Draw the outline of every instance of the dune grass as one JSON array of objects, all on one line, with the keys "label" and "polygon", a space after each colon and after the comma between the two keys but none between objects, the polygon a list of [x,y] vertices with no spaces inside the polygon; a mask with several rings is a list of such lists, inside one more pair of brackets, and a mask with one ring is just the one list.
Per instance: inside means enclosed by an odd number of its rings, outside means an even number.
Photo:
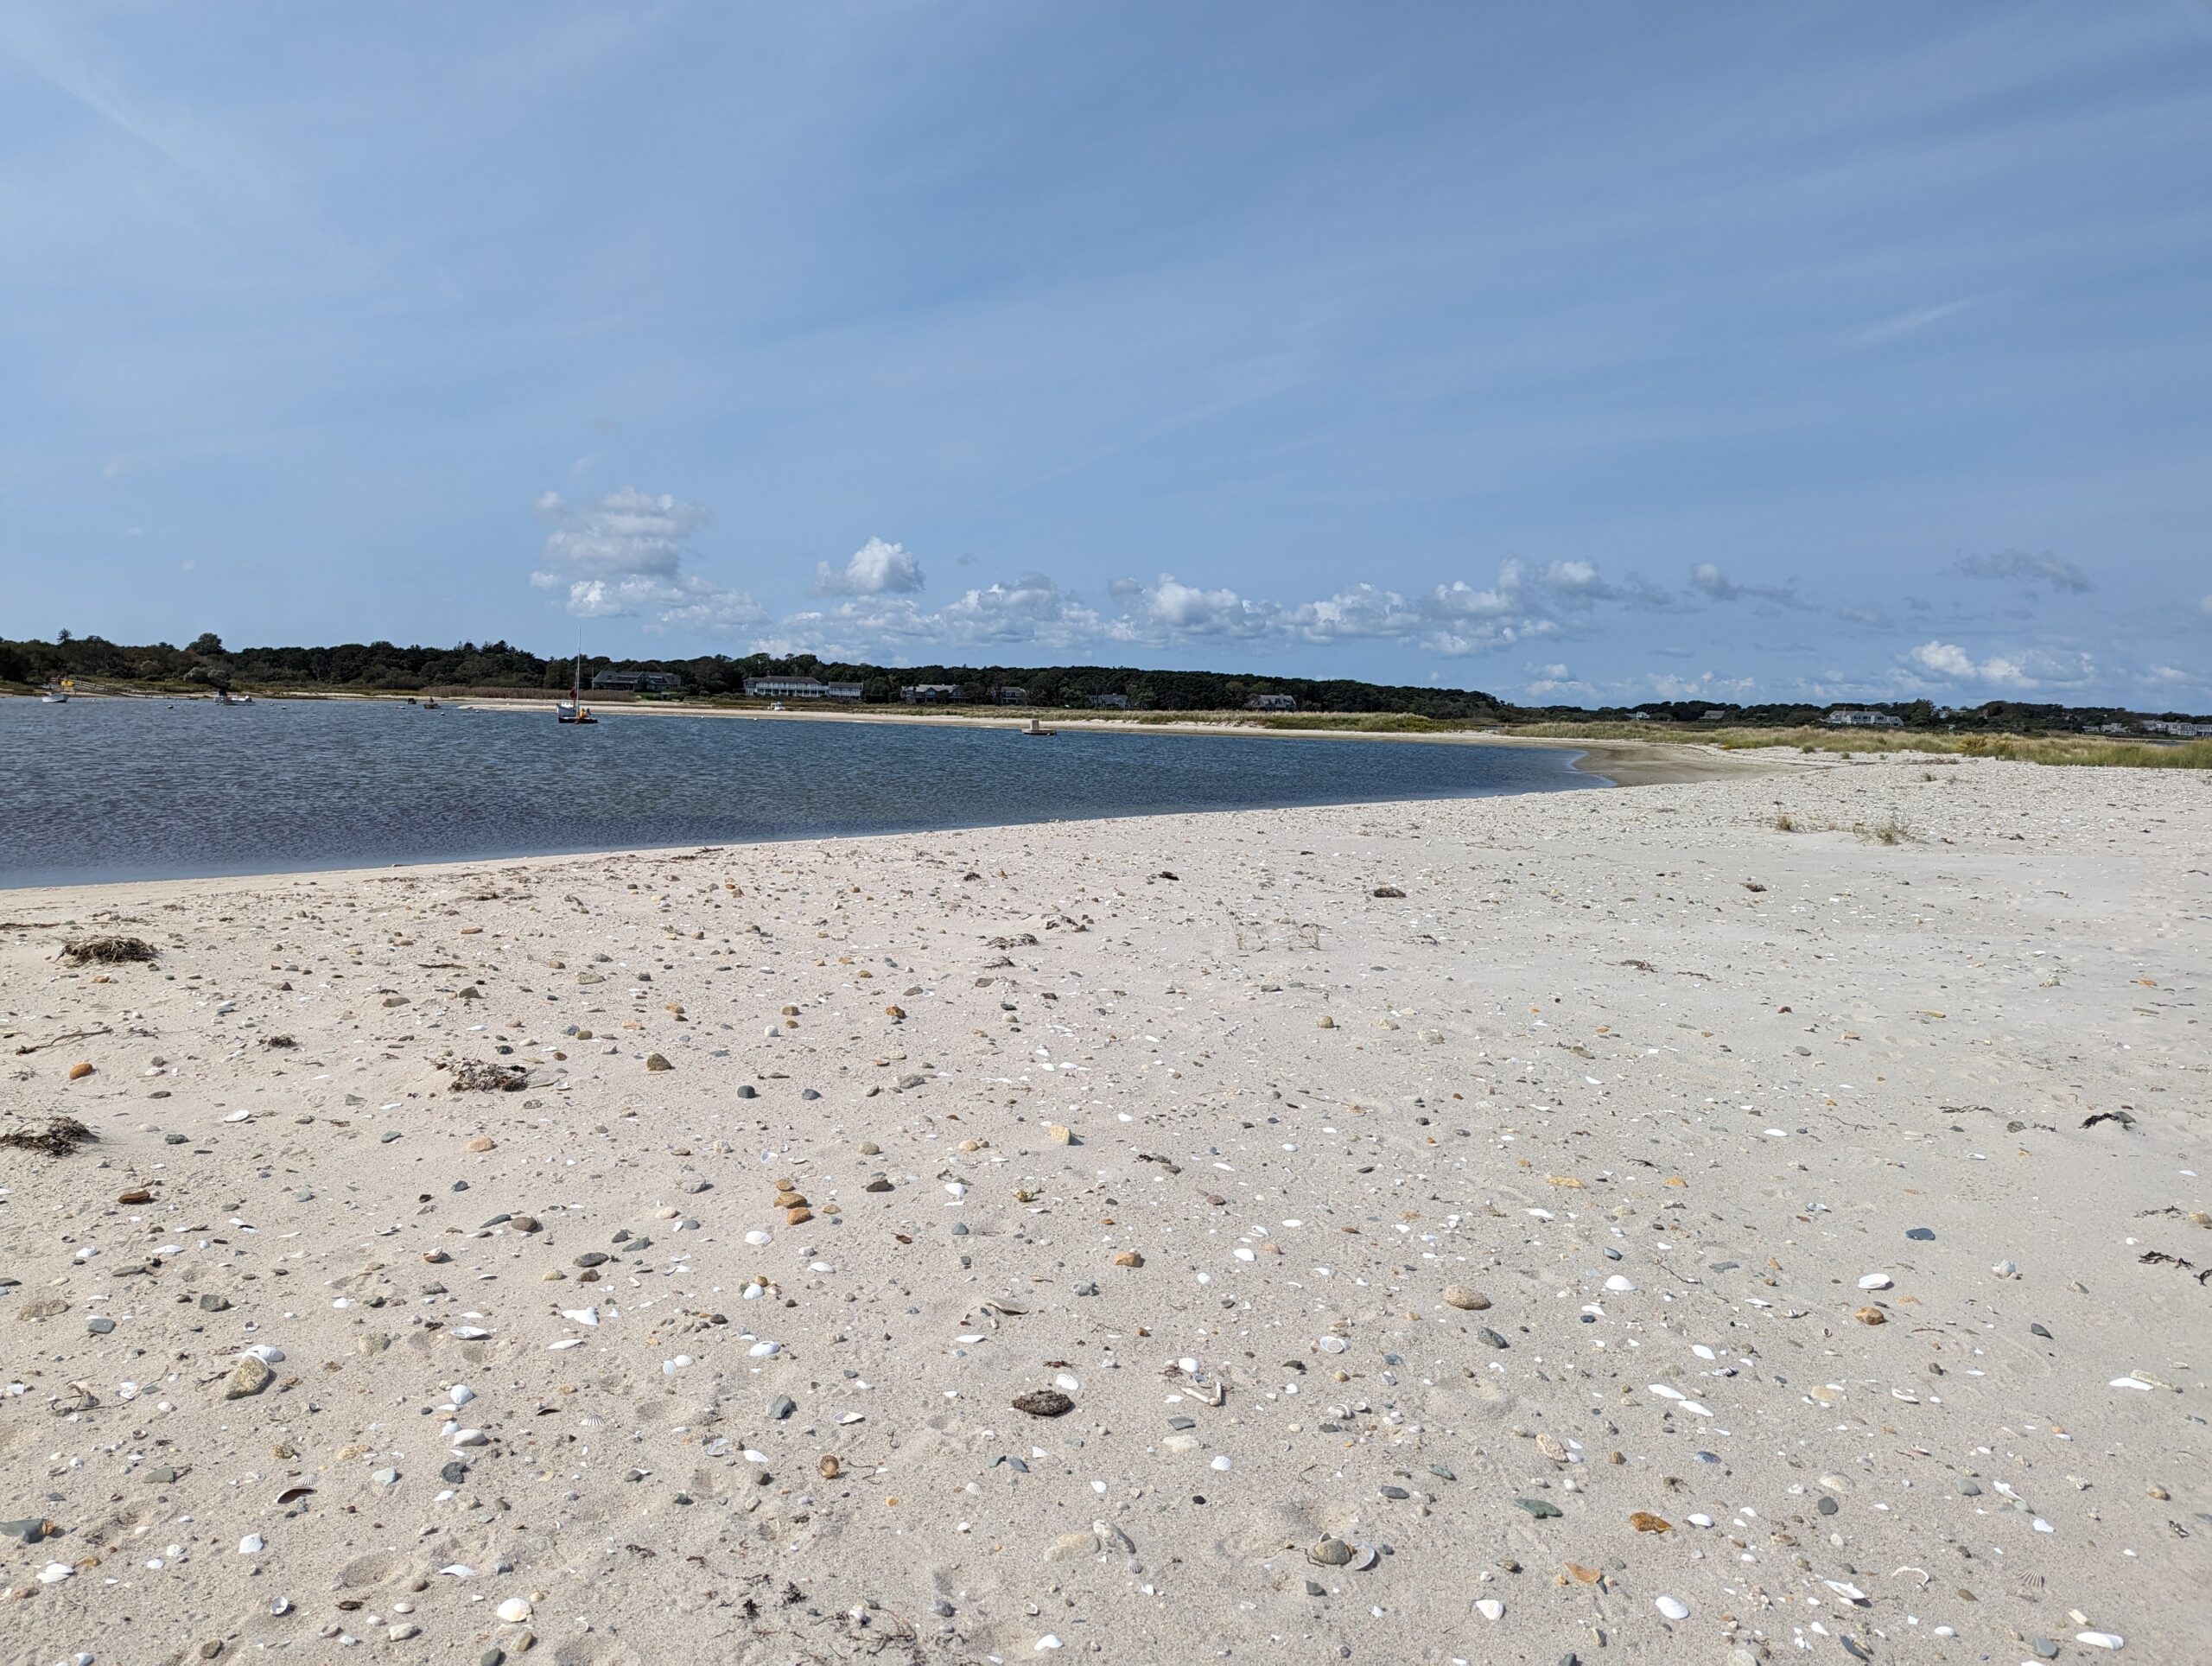
[{"label": "dune grass", "polygon": [[1561,738],[1699,741],[1732,750],[1781,747],[1839,754],[1910,753],[1992,758],[2062,766],[2212,769],[2212,740],[2200,738],[2163,743],[2089,734],[2017,735],[1815,728],[1755,728],[1695,725],[1605,722],[1586,724],[1552,723],[1514,727],[1511,734]]}]

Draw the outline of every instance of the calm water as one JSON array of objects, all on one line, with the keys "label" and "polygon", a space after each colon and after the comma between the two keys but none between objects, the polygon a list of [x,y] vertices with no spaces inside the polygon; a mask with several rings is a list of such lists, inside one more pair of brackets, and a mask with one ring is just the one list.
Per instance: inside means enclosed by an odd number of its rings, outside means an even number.
[{"label": "calm water", "polygon": [[0,698],[0,886],[287,870],[935,829],[1139,814],[1499,794],[1603,785],[1571,767],[1572,751],[1255,737],[1124,734],[1065,729],[1051,740],[1028,740],[1002,729],[613,715],[591,728],[556,726],[550,710],[480,712],[356,703],[266,702],[227,709],[207,702],[79,699],[61,706]]}]

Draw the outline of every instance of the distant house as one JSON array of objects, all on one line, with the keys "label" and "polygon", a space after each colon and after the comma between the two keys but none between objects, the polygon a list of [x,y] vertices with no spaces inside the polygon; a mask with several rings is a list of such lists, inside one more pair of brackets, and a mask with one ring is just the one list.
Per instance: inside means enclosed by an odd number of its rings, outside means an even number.
[{"label": "distant house", "polygon": [[900,696],[902,702],[912,704],[956,703],[961,701],[963,695],[961,684],[918,684],[901,687]]},{"label": "distant house", "polygon": [[1128,695],[1120,693],[1091,694],[1087,698],[1087,705],[1093,709],[1128,709],[1130,703]]},{"label": "distant house", "polygon": [[1651,721],[1651,715],[1649,711],[1639,709],[1630,711],[1629,715],[1630,721],[1640,722]]},{"label": "distant house", "polygon": [[992,690],[992,698],[995,703],[1003,705],[1021,706],[1031,703],[1028,690],[1023,687],[1001,685]]},{"label": "distant house", "polygon": [[594,691],[670,692],[681,687],[681,677],[676,673],[653,671],[621,671],[610,669],[596,672],[591,684]]},{"label": "distant house", "polygon": [[1296,712],[1299,709],[1299,703],[1295,697],[1282,694],[1260,694],[1253,696],[1246,702],[1246,710],[1260,711]]},{"label": "distant house", "polygon": [[2144,733],[2163,734],[2178,738],[2190,738],[2212,733],[2212,726],[2199,725],[2192,722],[2156,719],[2141,721],[2139,727]]},{"label": "distant house", "polygon": [[1724,721],[1727,715],[1724,709],[1712,709],[1702,712],[1700,722],[1716,722]]},{"label": "distant house", "polygon": [[1867,709],[1840,709],[1827,712],[1824,720],[1829,726],[1897,728],[1903,727],[1903,719],[1895,715]]},{"label": "distant house", "polygon": [[771,676],[745,678],[743,690],[747,696],[775,699],[830,699],[860,701],[863,696],[863,685],[857,683],[826,683],[810,677]]}]

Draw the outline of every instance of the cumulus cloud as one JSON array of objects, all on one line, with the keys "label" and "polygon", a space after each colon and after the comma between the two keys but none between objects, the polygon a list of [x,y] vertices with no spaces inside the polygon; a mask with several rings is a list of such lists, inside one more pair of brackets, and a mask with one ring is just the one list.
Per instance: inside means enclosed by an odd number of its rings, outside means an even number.
[{"label": "cumulus cloud", "polygon": [[766,616],[753,598],[685,569],[688,540],[711,518],[704,506],[626,487],[586,505],[572,505],[555,491],[542,493],[533,505],[540,516],[553,524],[543,546],[542,566],[530,575],[533,587],[563,593],[565,610],[577,618],[640,617],[654,630],[679,628],[723,635],[756,625]]},{"label": "cumulus cloud", "polygon": [[1993,654],[1978,661],[1961,645],[1935,639],[1913,647],[1904,657],[1904,663],[1910,671],[1945,682],[2025,692],[2049,688],[2067,688],[2088,681],[2095,671],[2089,656],[2073,651],[2032,650],[2025,652]]},{"label": "cumulus cloud", "polygon": [[2010,550],[1962,556],[1955,564],[1955,570],[1966,576],[2031,586],[2042,584],[2055,591],[2083,594],[2094,588],[2084,571],[2072,563],[2049,552],[2038,555]]},{"label": "cumulus cloud", "polygon": [[811,594],[821,596],[841,595],[860,596],[918,593],[924,587],[924,575],[917,558],[899,544],[872,537],[839,568],[832,568],[829,563],[819,563]]},{"label": "cumulus cloud", "polygon": [[1590,684],[1572,676],[1567,664],[1556,662],[1529,668],[1531,675],[1524,685],[1524,695],[1531,701],[1557,701],[1561,696],[1591,697],[1596,692]]}]

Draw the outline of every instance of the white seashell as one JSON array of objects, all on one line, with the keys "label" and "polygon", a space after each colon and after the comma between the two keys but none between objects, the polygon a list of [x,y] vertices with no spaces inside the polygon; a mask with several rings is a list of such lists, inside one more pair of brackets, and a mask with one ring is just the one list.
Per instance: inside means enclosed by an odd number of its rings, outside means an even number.
[{"label": "white seashell", "polygon": [[581,1339],[573,1338],[561,1340],[550,1345],[547,1351],[565,1351],[581,1345]]},{"label": "white seashell", "polygon": [[496,1617],[505,1624],[520,1624],[528,1620],[531,1615],[531,1606],[528,1600],[517,1597],[507,1599],[499,1603],[495,1611]]},{"label": "white seashell", "polygon": [[472,1326],[462,1326],[452,1328],[448,1334],[457,1339],[467,1340],[485,1339],[492,1334],[487,1329]]},{"label": "white seashell", "polygon": [[257,1555],[266,1548],[264,1536],[257,1533],[245,1536],[238,1543],[238,1554],[246,1555]]},{"label": "white seashell", "polygon": [[2110,1380],[2107,1386],[2113,1388],[2139,1389],[2149,1391],[2150,1384],[2133,1377],[2121,1377]]},{"label": "white seashell", "polygon": [[758,1358],[772,1357],[780,1351],[780,1344],[772,1340],[763,1340],[755,1343],[748,1351],[749,1357]]},{"label": "white seashell", "polygon": [[1717,1357],[1713,1350],[1704,1345],[1692,1345],[1692,1351],[1695,1356],[1702,1360],[1712,1362],[1716,1360]]},{"label": "white seashell", "polygon": [[754,1247],[764,1247],[772,1242],[772,1235],[768,1231],[756,1229],[747,1232],[744,1236],[745,1242],[749,1245]]},{"label": "white seashell", "polygon": [[283,1362],[286,1357],[282,1350],[268,1345],[253,1345],[242,1351],[241,1358],[251,1356],[267,1364],[273,1364]]},{"label": "white seashell", "polygon": [[1684,1400],[1686,1396],[1679,1390],[1669,1385],[1657,1383],[1649,1384],[1649,1391],[1663,1398],[1678,1402]]},{"label": "white seashell", "polygon": [[1858,1281],[1858,1288],[1864,1292],[1892,1288],[1893,1281],[1888,1275],[1876,1273],[1861,1276]]},{"label": "white seashell", "polygon": [[466,1384],[458,1383],[450,1386],[448,1392],[450,1403],[456,1407],[465,1405],[476,1397],[474,1391]]},{"label": "white seashell", "polygon": [[1217,1472],[1229,1472],[1232,1467],[1232,1459],[1225,1453],[1215,1457],[1211,1461],[1211,1468]]},{"label": "white seashell", "polygon": [[1485,1598],[1476,1600],[1475,1606],[1478,1612],[1486,1618],[1494,1621],[1502,1618],[1504,1605],[1498,1599],[1492,1598]]},{"label": "white seashell", "polygon": [[594,1328],[599,1323],[599,1314],[596,1307],[588,1307],[583,1309],[569,1310],[562,1310],[563,1316],[575,1323]]},{"label": "white seashell", "polygon": [[1064,1371],[1057,1374],[1054,1379],[1055,1386],[1065,1392],[1071,1394],[1080,1392],[1082,1386],[1080,1379],[1071,1374]]},{"label": "white seashell", "polygon": [[2093,1631],[2085,1631],[2076,1633],[2075,1641],[2084,1645],[2110,1651],[2117,1651],[2124,1647],[2124,1638],[2118,1634]]},{"label": "white seashell", "polygon": [[1636,1288],[1631,1281],[1624,1275],[1616,1274],[1605,1279],[1604,1288],[1613,1293],[1632,1293]]},{"label": "white seashell", "polygon": [[1662,1596],[1655,1599],[1654,1606],[1664,1618],[1678,1621],[1688,1618],[1690,1611],[1687,1605],[1673,1596]]},{"label": "white seashell", "polygon": [[438,1570],[442,1575],[461,1579],[474,1577],[475,1570],[470,1566],[456,1562],[446,1565]]}]

